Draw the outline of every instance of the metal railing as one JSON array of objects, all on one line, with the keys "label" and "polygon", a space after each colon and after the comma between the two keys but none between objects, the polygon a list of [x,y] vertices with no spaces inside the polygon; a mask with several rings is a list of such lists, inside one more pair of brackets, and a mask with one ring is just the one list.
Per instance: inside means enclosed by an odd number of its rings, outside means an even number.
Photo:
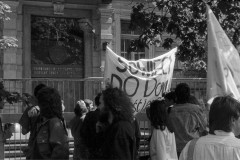
[{"label": "metal railing", "polygon": [[[43,83],[48,86],[56,88],[59,92],[64,102],[66,108],[65,111],[65,118],[67,122],[74,116],[72,112],[76,102],[80,99],[84,99],[87,98],[93,100],[96,95],[101,91],[102,85],[102,77],[91,77],[93,78],[81,79],[31,79],[3,80],[4,84],[6,90],[11,91],[15,91],[21,94],[24,93],[32,93],[36,85]],[[5,159],[24,159],[23,154],[20,150],[25,146],[28,138],[28,135],[25,136],[19,133],[14,133],[13,137],[5,143]],[[191,94],[195,96],[200,102],[205,103],[206,99],[206,79],[202,79],[196,78],[192,79],[186,78],[180,79],[173,79],[172,81],[171,90],[174,90],[177,84],[182,83],[186,83],[190,86],[191,90]],[[5,104],[4,110],[1,113],[2,120],[4,124],[4,122],[17,123],[22,113],[26,107],[23,102],[19,102],[19,103],[11,105]],[[145,140],[149,135],[149,122],[144,119],[140,118],[140,123],[143,128],[141,128],[142,134]],[[145,146],[146,141],[141,143]],[[71,135],[70,133],[70,138],[72,138]],[[144,153],[144,155],[149,153]]]},{"label": "metal railing", "polygon": [[[59,92],[64,102],[66,108],[65,111],[68,112],[72,112],[76,102],[80,99],[84,99],[88,98],[93,100],[96,95],[101,91],[101,82],[102,78],[100,77],[91,77],[93,78],[79,79],[48,79],[44,78],[32,79],[16,79],[12,80],[12,79],[7,80],[5,79],[3,80],[4,84],[6,90],[13,92],[17,92],[21,94],[23,93],[27,93],[32,94],[34,89],[37,85],[41,83],[45,84],[50,87],[56,88]],[[7,104],[4,108],[3,113],[22,113],[25,108],[24,104],[20,102],[12,105]]]}]

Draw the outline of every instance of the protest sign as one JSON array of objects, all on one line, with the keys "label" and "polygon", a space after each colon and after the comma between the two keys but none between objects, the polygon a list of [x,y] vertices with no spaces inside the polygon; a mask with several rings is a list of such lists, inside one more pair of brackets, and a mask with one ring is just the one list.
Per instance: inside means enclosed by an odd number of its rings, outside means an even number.
[{"label": "protest sign", "polygon": [[151,101],[162,97],[162,93],[166,91],[170,90],[173,72],[175,61],[175,54],[178,48],[175,48],[168,52],[155,58],[151,59],[142,59],[135,61],[129,61],[124,58],[119,56],[115,53],[108,47],[107,48],[106,53],[105,72],[104,74],[105,82],[107,82],[114,87],[117,87],[121,89],[131,98],[133,103],[135,107],[135,112],[139,112],[145,109],[149,105]]}]

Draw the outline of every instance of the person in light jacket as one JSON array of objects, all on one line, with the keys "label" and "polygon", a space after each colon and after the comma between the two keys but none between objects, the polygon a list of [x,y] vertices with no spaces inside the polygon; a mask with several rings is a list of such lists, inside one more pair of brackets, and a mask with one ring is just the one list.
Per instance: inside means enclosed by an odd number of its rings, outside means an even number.
[{"label": "person in light jacket", "polygon": [[239,160],[240,154],[240,139],[234,137],[240,135],[240,102],[229,96],[221,96],[215,98],[212,103],[210,107],[209,118],[209,134],[205,136],[193,140],[187,143],[180,155],[180,160],[189,160],[187,159],[196,160]]},{"label": "person in light jacket", "polygon": [[149,119],[153,128],[152,134],[150,142],[150,154],[151,160],[178,160],[176,146],[175,137],[174,133],[169,130],[167,126],[167,111],[166,104],[164,100],[156,100],[152,102],[151,102],[149,110]]}]

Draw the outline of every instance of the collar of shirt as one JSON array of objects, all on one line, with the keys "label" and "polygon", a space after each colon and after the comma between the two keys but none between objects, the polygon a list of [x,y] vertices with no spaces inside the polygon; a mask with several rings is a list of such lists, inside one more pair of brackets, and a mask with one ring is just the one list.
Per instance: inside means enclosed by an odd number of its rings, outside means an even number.
[{"label": "collar of shirt", "polygon": [[232,132],[227,132],[220,130],[215,130],[214,133],[218,136],[230,136],[235,137],[234,133]]}]

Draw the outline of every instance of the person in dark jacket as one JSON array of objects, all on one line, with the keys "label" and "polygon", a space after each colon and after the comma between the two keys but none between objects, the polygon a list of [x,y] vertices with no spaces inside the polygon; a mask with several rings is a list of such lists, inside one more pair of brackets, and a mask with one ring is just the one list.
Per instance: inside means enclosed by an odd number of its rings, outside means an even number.
[{"label": "person in dark jacket", "polygon": [[[5,140],[11,138],[13,134],[12,135],[11,127],[7,127],[7,128],[2,126],[1,115],[0,116],[0,152],[3,153],[4,153],[4,143],[7,141]],[[0,160],[3,159],[4,159],[4,154],[0,154]],[[3,109],[3,106],[0,106],[0,110]],[[6,127],[6,124],[5,125]]]},{"label": "person in dark jacket", "polygon": [[133,122],[132,120],[132,125],[134,129],[135,133],[136,147],[136,159],[139,159],[138,152],[140,148],[140,145],[141,133],[138,121],[136,117],[135,116]]},{"label": "person in dark jacket", "polygon": [[168,114],[170,114],[171,110],[173,106],[176,102],[176,96],[174,91],[173,91],[166,93],[164,96],[164,97],[167,109]]},{"label": "person in dark jacket", "polygon": [[88,111],[86,105],[83,100],[78,100],[76,104],[74,110],[75,115],[73,119],[72,118],[69,124],[71,129],[71,133],[74,138],[74,148],[73,159],[76,160],[80,160],[87,159],[88,157],[88,152],[86,147],[84,143],[83,144],[83,139],[81,135],[80,136],[80,131],[82,127],[84,120]]},{"label": "person in dark jacket", "polygon": [[22,127],[22,134],[25,135],[28,133],[30,133],[29,139],[28,142],[28,146],[22,148],[22,150],[26,156],[26,159],[30,159],[33,152],[33,148],[32,146],[34,141],[37,124],[40,120],[39,115],[40,111],[39,107],[37,103],[37,96],[39,91],[47,85],[40,83],[34,89],[34,96],[33,96],[26,94],[25,95],[25,102],[27,106],[27,107],[24,111],[19,121],[19,123]]},{"label": "person in dark jacket", "polygon": [[99,132],[97,133],[96,129],[96,125],[99,119],[100,113],[100,111],[99,106],[101,105],[99,101],[101,94],[100,92],[95,98],[95,104],[97,107],[97,109],[93,111],[91,111],[87,113],[82,125],[81,130],[81,135],[83,139],[83,141],[87,148],[89,153],[89,159],[97,159],[97,152],[102,144],[104,137],[104,136],[103,132]]},{"label": "person in dark jacket", "polygon": [[61,98],[58,92],[58,91],[53,88],[49,87],[45,87],[39,91],[37,96],[38,104],[40,108],[40,116],[41,122],[37,124],[37,129],[33,145],[33,153],[31,159],[61,159],[68,160],[69,158],[69,152],[68,137],[63,116]]},{"label": "person in dark jacket", "polygon": [[94,110],[93,101],[89,99],[84,99],[84,101],[89,112]]},{"label": "person in dark jacket", "polygon": [[101,159],[118,160],[135,160],[136,156],[136,146],[135,131],[133,127],[132,123],[134,119],[133,118],[134,107],[130,99],[126,94],[126,93],[119,89],[110,87],[104,90],[100,99],[100,103],[104,105],[100,106],[101,113],[104,112],[108,114],[107,120],[110,125],[106,130],[105,135],[107,137],[104,142],[100,149]]}]

